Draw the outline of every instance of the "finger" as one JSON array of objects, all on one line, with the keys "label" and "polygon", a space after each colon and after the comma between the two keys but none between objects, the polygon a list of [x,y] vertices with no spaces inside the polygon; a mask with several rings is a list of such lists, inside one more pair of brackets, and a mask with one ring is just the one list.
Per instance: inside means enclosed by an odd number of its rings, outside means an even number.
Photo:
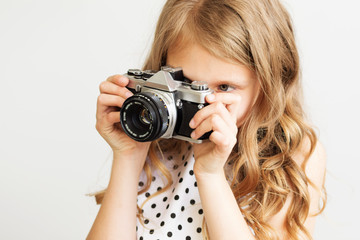
[{"label": "finger", "polygon": [[101,83],[99,87],[100,93],[102,93],[116,95],[120,96],[124,98],[127,98],[133,95],[131,91],[124,87],[120,87],[120,86],[113,83],[114,82],[107,81],[105,81]]},{"label": "finger", "polygon": [[108,107],[109,106],[116,106],[121,108],[125,100],[124,98],[119,96],[108,94],[100,94],[98,98],[98,104]]},{"label": "finger", "polygon": [[112,95],[108,94],[100,94],[97,101],[97,117],[101,116],[105,113],[106,113],[110,106],[111,107],[119,107],[121,108],[125,100],[125,99],[119,96]]},{"label": "finger", "polygon": [[118,111],[113,111],[115,112],[111,112],[106,115],[106,121],[110,124],[112,124],[120,122],[120,112]]},{"label": "finger", "polygon": [[102,111],[100,111],[99,106],[96,112],[96,115],[97,119],[101,118],[107,114],[111,112],[118,111],[122,108],[116,107],[109,106],[111,107],[103,107]]},{"label": "finger", "polygon": [[211,141],[222,150],[231,149],[233,148],[237,141],[235,137],[230,137],[218,131],[213,131],[211,135],[209,136],[209,140]]},{"label": "finger", "polygon": [[205,119],[192,133],[191,136],[194,140],[199,138],[206,133],[212,130],[222,132],[223,134],[231,136],[233,134],[234,134],[233,130],[227,124],[223,118],[216,114],[212,114],[209,118]]},{"label": "finger", "polygon": [[214,94],[211,94],[207,96],[206,100],[210,103],[212,103],[218,101],[222,102],[230,112],[233,119],[236,119],[237,114],[241,106],[241,96],[237,94],[229,93],[218,93]]},{"label": "finger", "polygon": [[191,134],[191,138],[196,139],[200,138],[203,134],[212,130],[213,130],[212,122],[216,120],[217,119],[215,119],[217,115],[214,115],[210,117],[201,122],[193,131]]},{"label": "finger", "polygon": [[219,102],[215,102],[205,107],[196,113],[188,125],[192,128],[196,128],[204,121],[212,115],[215,114],[221,116],[230,128],[233,128],[234,132],[238,130],[234,128],[237,127],[234,125],[235,121],[233,117],[230,113],[226,108],[223,103]]},{"label": "finger", "polygon": [[120,112],[114,112],[116,111],[112,112],[111,112],[98,119],[97,118],[96,127],[100,134],[104,129],[114,128],[120,121]]},{"label": "finger", "polygon": [[218,146],[221,151],[228,149],[232,149],[236,142],[237,142],[237,137],[236,139],[238,129],[235,127],[236,130],[234,131],[230,128],[226,128],[226,124],[224,121],[220,121],[223,119],[214,118],[212,124],[212,128],[213,132],[210,134],[209,139],[211,141]]},{"label": "finger", "polygon": [[124,87],[128,85],[129,81],[130,80],[126,77],[118,74],[116,75],[115,75],[108,77],[106,81],[112,82],[113,83],[121,87]]},{"label": "finger", "polygon": [[206,100],[208,100],[211,102],[220,101],[225,104],[227,105],[230,104],[237,104],[241,102],[241,96],[237,94],[231,93],[225,92],[227,93],[219,93],[211,94],[206,96]]}]

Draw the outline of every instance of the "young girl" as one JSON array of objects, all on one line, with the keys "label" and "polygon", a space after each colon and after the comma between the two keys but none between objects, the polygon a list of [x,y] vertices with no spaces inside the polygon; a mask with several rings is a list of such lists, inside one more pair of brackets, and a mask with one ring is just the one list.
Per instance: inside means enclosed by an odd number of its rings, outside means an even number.
[{"label": "young girl", "polygon": [[306,122],[302,107],[299,74],[299,61],[290,17],[278,0],[167,0],[158,21],[153,46],[143,69],[159,70],[162,65],[182,68],[185,77],[193,81],[206,81],[214,93],[205,97],[209,105],[197,112],[188,125],[193,129],[191,136],[195,140],[207,132],[212,131],[208,141],[196,145],[175,139],[150,142],[136,142],[126,135],[119,124],[120,119],[119,108],[132,93],[126,87],[130,80],[120,75],[112,76],[100,84],[100,93],[97,105],[97,130],[113,149],[113,163],[109,185],[106,190],[96,195],[98,203],[102,204],[87,239],[231,239],[311,239],[316,215],[321,211],[320,204],[325,168],[325,154],[313,130]]}]

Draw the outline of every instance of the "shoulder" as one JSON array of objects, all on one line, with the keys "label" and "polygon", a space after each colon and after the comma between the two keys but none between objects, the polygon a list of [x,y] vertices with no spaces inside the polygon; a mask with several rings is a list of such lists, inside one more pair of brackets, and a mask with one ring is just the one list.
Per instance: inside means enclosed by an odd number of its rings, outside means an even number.
[{"label": "shoulder", "polygon": [[308,137],[303,139],[303,140],[300,146],[296,152],[292,156],[294,161],[303,169],[304,169],[307,176],[310,180],[312,182],[320,188],[323,184],[323,178],[325,173],[326,165],[326,153],[325,149],[323,145],[320,141],[313,143],[314,147]]},{"label": "shoulder", "polygon": [[[320,212],[319,204],[322,198],[322,193],[324,182],[324,178],[326,170],[326,155],[325,150],[323,145],[318,141],[312,144],[309,138],[303,140],[300,146],[296,152],[292,156],[293,160],[304,170],[306,175],[308,179],[309,207],[309,214],[304,224],[307,230],[312,233],[314,229],[316,215]],[[290,195],[287,199],[282,209],[276,214],[271,218],[270,223],[275,229],[279,229],[284,227],[287,212],[291,204],[291,200],[293,196]]]},{"label": "shoulder", "polygon": [[309,217],[305,224],[309,230],[313,230],[314,224],[314,219],[317,214],[322,211],[320,204],[322,198],[324,205],[326,197],[323,191],[326,172],[326,152],[324,147],[321,142],[317,141],[313,146],[313,150],[311,153],[311,142],[309,139],[305,139],[302,143],[301,147],[296,154],[294,154],[293,158],[297,164],[301,166],[305,171],[306,176],[308,179],[308,186],[310,206],[309,213]]}]

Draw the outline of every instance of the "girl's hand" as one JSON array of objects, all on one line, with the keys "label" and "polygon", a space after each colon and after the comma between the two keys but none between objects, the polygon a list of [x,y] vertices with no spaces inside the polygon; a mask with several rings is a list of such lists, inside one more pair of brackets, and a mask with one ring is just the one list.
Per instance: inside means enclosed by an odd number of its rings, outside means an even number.
[{"label": "girl's hand", "polygon": [[194,156],[195,158],[194,171],[197,175],[208,174],[223,174],[223,167],[237,141],[237,131],[238,133],[237,121],[239,117],[241,97],[238,95],[230,93],[217,93],[206,96],[206,101],[210,104],[196,113],[190,123],[190,127],[194,129],[191,136],[195,139],[200,137],[207,132],[213,131],[208,139],[211,141],[205,141],[200,144],[194,144]]},{"label": "girl's hand", "polygon": [[120,75],[115,75],[110,77],[105,81],[100,84],[100,94],[97,101],[96,126],[97,130],[110,146],[115,154],[128,155],[135,154],[133,153],[144,155],[149,150],[150,142],[143,143],[135,141],[126,135],[122,129],[120,122],[120,109],[127,98],[133,95],[126,87],[129,82],[129,79]]}]

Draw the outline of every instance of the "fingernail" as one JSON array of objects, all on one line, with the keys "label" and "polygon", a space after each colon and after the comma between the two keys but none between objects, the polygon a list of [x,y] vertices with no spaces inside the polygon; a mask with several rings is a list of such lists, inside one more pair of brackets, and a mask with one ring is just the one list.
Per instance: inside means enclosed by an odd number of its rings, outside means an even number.
[{"label": "fingernail", "polygon": [[211,95],[207,95],[207,100],[212,102],[213,101],[215,100],[215,95],[213,94],[209,94]]},{"label": "fingernail", "polygon": [[193,128],[194,128],[195,124],[195,121],[192,119],[189,124],[190,127]]},{"label": "fingernail", "polygon": [[193,131],[190,136],[191,136],[192,139],[195,139],[195,131]]},{"label": "fingernail", "polygon": [[126,82],[127,80],[127,78],[123,76],[120,77],[120,82]]},{"label": "fingernail", "polygon": [[125,94],[126,98],[128,98],[132,96],[133,94],[130,92],[126,92]]}]

